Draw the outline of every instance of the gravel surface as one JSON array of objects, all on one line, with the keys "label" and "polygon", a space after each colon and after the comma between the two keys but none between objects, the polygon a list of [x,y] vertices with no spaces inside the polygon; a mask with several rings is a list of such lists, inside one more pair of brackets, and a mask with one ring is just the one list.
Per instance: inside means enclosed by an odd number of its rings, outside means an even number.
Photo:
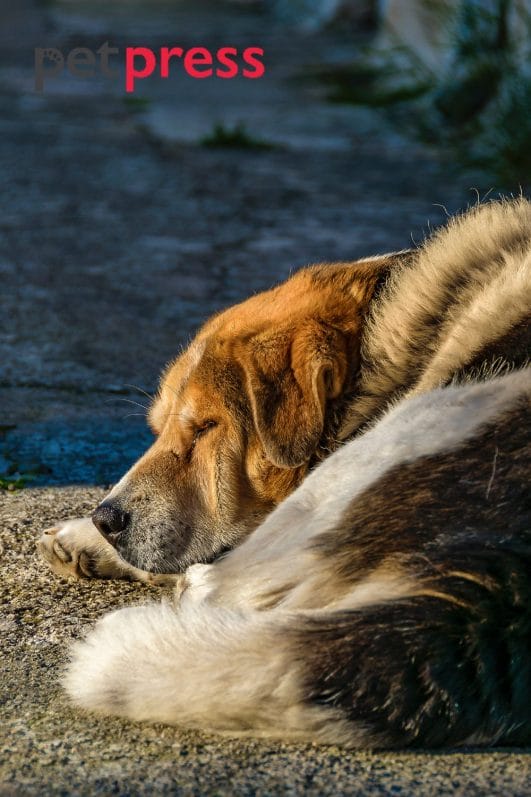
[{"label": "gravel surface", "polygon": [[83,634],[98,616],[111,608],[155,599],[161,593],[143,585],[114,582],[62,581],[46,571],[34,554],[36,530],[52,523],[57,516],[86,514],[104,493],[100,488],[53,487],[22,491],[8,496],[0,508],[1,546],[3,567],[2,590],[2,725],[0,745],[0,793],[7,795],[134,795],[157,794],[200,795],[399,795],[525,795],[531,793],[531,759],[527,753],[511,751],[401,754],[353,752],[334,747],[321,748],[265,741],[227,739],[155,725],[145,725],[113,719],[96,719],[72,709],[58,685],[69,641]]},{"label": "gravel surface", "polygon": [[[71,709],[58,684],[69,644],[107,610],[159,596],[156,591],[139,584],[59,581],[35,556],[35,541],[41,529],[62,518],[89,513],[104,493],[150,441],[143,419],[145,396],[133,387],[152,392],[160,370],[210,312],[267,287],[303,263],[349,258],[408,246],[453,211],[476,199],[469,187],[485,189],[428,150],[405,140],[373,111],[352,106],[339,109],[326,103],[323,88],[301,77],[311,64],[348,51],[353,41],[335,30],[314,37],[274,28],[254,9],[213,5],[152,3],[148,16],[142,4],[132,4],[126,19],[113,4],[81,2],[32,6],[31,0],[18,0],[17,46],[0,36],[0,44],[11,59],[0,67],[0,166],[4,185],[0,232],[0,477],[30,476],[29,486],[18,492],[0,491],[0,551],[2,563],[0,793],[6,795],[163,794],[202,795],[383,794],[522,795],[531,793],[531,769],[527,753],[506,751],[433,754],[373,754],[260,741],[229,740],[167,728],[94,718]],[[35,95],[29,54],[34,45],[70,47],[119,40],[141,30],[143,43],[168,42],[168,31],[178,31],[183,42],[265,42],[270,66],[267,79],[217,95],[210,86],[153,82],[143,87],[144,109],[128,107],[116,85],[57,79],[45,95]],[[242,120],[251,135],[276,145],[269,149],[207,149],[200,142],[219,120],[229,126]]]}]

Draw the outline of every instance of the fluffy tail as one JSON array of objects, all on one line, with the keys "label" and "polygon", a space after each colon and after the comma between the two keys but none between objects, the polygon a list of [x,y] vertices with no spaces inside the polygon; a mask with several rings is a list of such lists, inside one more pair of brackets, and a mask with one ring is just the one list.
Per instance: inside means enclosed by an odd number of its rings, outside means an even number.
[{"label": "fluffy tail", "polygon": [[476,564],[483,558],[483,578],[465,573],[460,565],[471,561],[471,550],[453,551],[457,569],[438,579],[437,587],[386,603],[369,605],[358,611],[316,612],[244,612],[183,600],[178,611],[163,603],[117,611],[104,618],[84,642],[77,643],[64,683],[75,703],[92,711],[235,734],[241,733],[365,747],[432,746],[468,744],[528,744],[531,740],[531,714],[528,697],[531,689],[531,666],[528,660],[531,624],[527,610],[530,598],[528,553],[484,549],[476,555]]},{"label": "fluffy tail", "polygon": [[235,734],[249,732],[256,736],[278,736],[295,739],[311,739],[323,742],[349,741],[353,734],[336,709],[305,704],[302,698],[298,664],[284,637],[290,637],[285,616],[262,613],[244,613],[209,605],[183,601],[178,611],[168,604],[155,604],[119,610],[104,617],[84,641],[75,644],[63,684],[74,702],[80,706],[98,713],[119,715],[134,720],[156,721]]}]

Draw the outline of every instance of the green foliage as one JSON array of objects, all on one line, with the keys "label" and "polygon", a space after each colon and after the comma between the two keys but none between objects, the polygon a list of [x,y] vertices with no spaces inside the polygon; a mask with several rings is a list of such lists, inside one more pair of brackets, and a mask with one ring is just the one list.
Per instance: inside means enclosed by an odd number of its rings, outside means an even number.
[{"label": "green foliage", "polygon": [[[500,185],[514,187],[531,182],[531,73],[529,65],[521,62],[521,52],[512,40],[508,22],[514,0],[491,0],[486,3],[475,0],[462,0],[461,12],[454,43],[455,59],[451,73],[442,81],[434,93],[432,106],[428,109],[434,123],[440,126],[439,140],[448,146],[465,165],[480,169]],[[531,20],[523,16],[520,21],[531,35]]]},{"label": "green foliage", "polygon": [[[37,477],[50,472],[49,468],[43,464],[35,463],[36,464],[21,465],[13,460],[7,467],[3,473],[0,473],[0,490],[6,490],[11,492],[21,490],[37,478]],[[8,427],[0,427],[0,435],[3,428],[10,428]]]},{"label": "green foliage", "polygon": [[17,465],[14,462],[7,470],[4,474],[0,474],[0,490],[17,491],[22,489],[38,475],[35,471],[30,471],[20,472]]},{"label": "green foliage", "polygon": [[276,145],[257,138],[248,133],[244,124],[240,123],[231,128],[219,123],[214,126],[212,133],[201,139],[200,144],[205,147],[212,148],[232,148],[239,149],[270,150],[276,148]]},{"label": "green foliage", "polygon": [[[427,75],[412,52],[399,48],[370,54],[360,62],[323,71],[318,76],[332,88],[330,100],[334,102],[350,102],[379,107],[400,129],[441,148],[459,165],[480,170],[493,187],[514,189],[531,184],[531,66],[523,55],[526,48],[525,40],[531,40],[531,20],[520,7],[519,32],[514,22],[509,26],[510,14],[516,10],[515,0],[461,0],[451,46],[451,65],[440,75]],[[518,45],[513,39],[518,36],[522,37]]]},{"label": "green foliage", "polygon": [[480,132],[478,145],[469,155],[470,162],[494,173],[504,183],[516,182],[522,184],[531,181],[531,81],[515,76],[513,80],[507,82],[488,115]]},{"label": "green foliage", "polygon": [[405,80],[395,85],[386,79],[388,72],[387,66],[361,61],[348,64],[329,67],[315,71],[314,75],[330,88],[328,100],[335,103],[368,105],[378,107],[383,107],[412,100],[422,95],[430,89],[431,83],[427,80]]},{"label": "green foliage", "polygon": [[150,104],[150,99],[146,97],[129,96],[125,96],[121,99],[129,112],[134,113],[141,113],[147,110]]},{"label": "green foliage", "polygon": [[17,491],[24,488],[29,481],[29,477],[24,477],[12,478],[4,476],[0,476],[0,490]]}]

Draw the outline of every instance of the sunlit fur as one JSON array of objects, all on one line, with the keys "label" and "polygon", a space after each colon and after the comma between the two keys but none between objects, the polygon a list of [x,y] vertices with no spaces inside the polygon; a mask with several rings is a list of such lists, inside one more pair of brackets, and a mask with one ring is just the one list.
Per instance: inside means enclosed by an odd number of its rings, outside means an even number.
[{"label": "sunlit fur", "polygon": [[[86,530],[92,567],[76,567],[86,575],[111,575],[114,555],[117,576],[150,580],[149,572],[178,574],[175,604],[131,609],[109,615],[76,650],[64,684],[77,704],[98,711],[236,733],[262,734],[365,746],[443,745],[473,743],[530,743],[531,733],[529,647],[531,643],[529,501],[529,315],[531,304],[531,205],[523,199],[483,205],[452,221],[418,249],[350,263],[318,265],[298,272],[284,284],[213,317],[165,374],[149,417],[158,439],[105,499],[131,517],[114,551],[101,539],[106,567],[99,568],[95,532]],[[52,565],[61,558],[61,572],[82,559],[82,527],[56,529],[42,544]],[[207,564],[226,549],[234,549],[212,565]]]},{"label": "sunlit fur", "polygon": [[[187,727],[368,747],[423,746],[495,743],[523,744],[531,742],[531,711],[527,697],[531,686],[531,614],[529,510],[524,503],[530,475],[528,433],[531,375],[528,369],[479,384],[439,389],[401,402],[374,427],[327,459],[247,540],[218,563],[191,567],[177,590],[176,603],[132,608],[109,614],[82,643],[77,643],[64,684],[73,700],[84,708],[138,720],[163,721]],[[368,525],[384,521],[387,502],[399,501],[410,490],[408,514],[377,534],[363,534]],[[444,513],[445,505],[457,507],[457,519],[440,515],[441,526],[427,520],[434,509]],[[433,488],[444,493],[442,508]]]}]

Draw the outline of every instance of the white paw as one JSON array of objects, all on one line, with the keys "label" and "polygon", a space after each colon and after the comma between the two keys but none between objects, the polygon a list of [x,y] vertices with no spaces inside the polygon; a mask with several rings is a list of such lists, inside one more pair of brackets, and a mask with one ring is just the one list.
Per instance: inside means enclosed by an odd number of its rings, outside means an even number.
[{"label": "white paw", "polygon": [[45,530],[37,543],[38,551],[54,572],[63,577],[76,578],[112,578],[123,577],[123,561],[117,552],[105,540],[93,524],[90,518],[83,518],[70,520]]}]

